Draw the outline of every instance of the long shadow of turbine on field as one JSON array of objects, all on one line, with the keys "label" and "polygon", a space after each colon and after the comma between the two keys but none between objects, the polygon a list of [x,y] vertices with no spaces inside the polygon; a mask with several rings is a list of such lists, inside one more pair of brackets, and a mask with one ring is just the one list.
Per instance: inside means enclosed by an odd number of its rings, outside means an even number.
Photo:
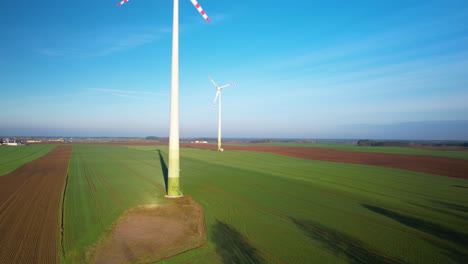
[{"label": "long shadow of turbine on field", "polygon": [[216,251],[222,258],[224,264],[249,264],[266,263],[260,254],[259,256],[258,250],[254,247],[251,244],[241,233],[231,226],[221,221],[217,220],[213,228],[212,235],[212,239],[216,244]]},{"label": "long shadow of turbine on field", "polygon": [[165,161],[162,155],[160,150],[158,148],[157,152],[158,151],[160,161],[163,175],[164,178],[166,193],[168,189],[168,169]]},{"label": "long shadow of turbine on field", "polygon": [[465,213],[467,213],[468,212],[468,208],[467,206],[451,203],[439,201],[433,200],[429,200],[430,202],[446,207],[446,208],[458,211]]},{"label": "long shadow of turbine on field", "polygon": [[417,207],[423,208],[432,212],[436,212],[444,214],[448,216],[458,218],[464,220],[468,220],[468,216],[459,215],[459,214],[449,211],[445,209],[436,208],[432,208],[432,207],[416,203],[407,201],[407,203],[414,206],[419,206]]},{"label": "long shadow of turbine on field", "polygon": [[390,210],[375,206],[363,204],[364,207],[372,211],[393,219],[405,225],[410,227],[435,236],[445,240],[446,241],[451,243],[449,244],[433,240],[425,239],[428,242],[441,249],[445,255],[457,263],[465,263],[468,256],[467,252],[460,251],[455,247],[449,245],[458,244],[465,248],[466,248],[468,238],[465,234],[457,232],[451,229],[423,220],[414,217],[401,214]]},{"label": "long shadow of turbine on field", "polygon": [[362,206],[374,212],[385,216],[393,219],[407,226],[435,236],[461,246],[465,248],[468,247],[468,235],[464,234],[438,224],[406,215],[393,211],[379,207],[365,204],[362,205]]},{"label": "long shadow of turbine on field", "polygon": [[359,240],[336,230],[324,226],[313,221],[303,221],[293,218],[289,218],[295,223],[298,228],[304,232],[304,234],[313,240],[318,242],[337,256],[346,258],[351,264],[359,264],[363,263],[374,264],[395,264],[393,263],[403,264],[404,262],[391,256],[387,256],[380,252],[369,247]]}]

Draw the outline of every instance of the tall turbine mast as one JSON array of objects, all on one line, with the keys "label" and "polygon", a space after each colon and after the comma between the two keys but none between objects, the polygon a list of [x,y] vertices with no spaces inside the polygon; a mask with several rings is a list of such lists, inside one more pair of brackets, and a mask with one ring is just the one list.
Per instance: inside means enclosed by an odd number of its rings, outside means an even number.
[{"label": "tall turbine mast", "polygon": [[180,182],[179,178],[180,170],[179,137],[179,0],[173,0],[173,25],[172,48],[172,57],[171,80],[170,115],[169,147],[168,181],[167,192],[167,197],[179,197],[184,196],[180,190]]},{"label": "tall turbine mast", "polygon": [[[184,196],[180,190],[180,184],[179,180],[180,168],[179,139],[179,0],[173,0],[173,24],[172,47],[172,58],[171,79],[170,120],[169,143],[169,155],[168,178],[167,194],[166,197],[175,198]],[[190,0],[202,16],[207,22],[211,21],[196,0]],[[116,6],[120,6],[130,0],[123,0]]]},{"label": "tall turbine mast", "polygon": [[222,140],[221,135],[221,119],[222,101],[221,97],[222,89],[226,87],[230,86],[236,83],[237,82],[233,82],[223,86],[217,86],[217,85],[213,79],[212,80],[211,76],[208,76],[211,81],[216,88],[217,90],[212,106],[214,108],[216,102],[219,97],[218,108],[218,143],[217,150],[219,151],[223,151],[223,149],[221,145]]}]

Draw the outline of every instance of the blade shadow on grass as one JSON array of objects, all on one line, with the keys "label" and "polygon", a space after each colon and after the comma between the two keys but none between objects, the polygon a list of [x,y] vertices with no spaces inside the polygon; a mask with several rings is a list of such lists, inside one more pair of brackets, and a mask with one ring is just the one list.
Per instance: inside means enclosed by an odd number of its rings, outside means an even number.
[{"label": "blade shadow on grass", "polygon": [[458,218],[464,220],[468,220],[468,216],[463,216],[456,213],[454,213],[444,209],[434,208],[420,204],[406,201],[408,204],[422,208],[423,208],[430,211],[435,212],[441,213],[446,215],[452,217]]},{"label": "blade shadow on grass", "polygon": [[401,223],[407,226],[435,236],[450,242],[461,246],[465,248],[468,247],[468,235],[464,234],[438,224],[434,223],[407,215],[406,215],[390,210],[384,208],[371,205],[363,204],[362,206],[376,213],[383,215]]},{"label": "blade shadow on grass", "polygon": [[221,258],[224,264],[248,264],[265,263],[264,259],[259,253],[257,249],[238,231],[233,227],[228,224],[218,220],[217,219],[213,228],[212,239],[216,245],[216,251]]},{"label": "blade shadow on grass", "polygon": [[161,165],[162,173],[164,178],[166,193],[168,189],[168,168],[165,161],[163,156],[162,155],[160,150],[159,149],[157,150],[158,152]]},{"label": "blade shadow on grass", "polygon": [[459,250],[454,246],[449,245],[457,244],[466,249],[468,240],[467,235],[428,221],[409,216],[403,214],[379,207],[365,204],[363,204],[364,207],[370,210],[395,220],[407,226],[429,234],[440,238],[450,243],[451,244],[444,243],[434,240],[424,239],[429,243],[441,249],[445,255],[456,263],[466,263],[466,259],[468,259],[468,253]]},{"label": "blade shadow on grass", "polygon": [[359,240],[336,230],[324,226],[313,221],[304,221],[293,218],[290,218],[305,235],[323,245],[328,250],[338,257],[343,257],[352,264],[360,264],[364,263],[371,264],[393,264],[397,263],[401,264],[406,263],[400,260],[382,253],[369,247]]},{"label": "blade shadow on grass", "polygon": [[430,202],[440,205],[441,205],[449,209],[455,210],[458,211],[465,213],[467,213],[468,211],[468,207],[462,205],[445,202],[433,200],[430,200]]}]

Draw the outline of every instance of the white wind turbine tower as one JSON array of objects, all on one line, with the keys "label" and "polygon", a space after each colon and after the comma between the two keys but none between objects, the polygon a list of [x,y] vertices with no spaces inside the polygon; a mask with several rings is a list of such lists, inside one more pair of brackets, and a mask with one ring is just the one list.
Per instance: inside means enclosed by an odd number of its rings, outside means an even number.
[{"label": "white wind turbine tower", "polygon": [[[168,178],[167,189],[167,193],[166,197],[175,198],[184,196],[180,190],[179,176],[180,170],[179,139],[179,0],[173,0],[173,19],[172,42],[172,57],[171,80],[170,118],[169,147]],[[198,11],[207,22],[211,21],[200,5],[196,0],[190,0]],[[130,0],[123,0],[116,6],[120,6]]]},{"label": "white wind turbine tower", "polygon": [[237,82],[233,82],[226,85],[220,86],[218,86],[215,82],[211,77],[212,76],[208,76],[211,81],[216,88],[217,90],[215,98],[213,102],[212,107],[214,108],[216,101],[219,97],[218,110],[218,145],[217,150],[219,151],[223,151],[223,150],[221,146],[221,118],[222,100],[221,95],[223,87],[224,88],[230,86],[236,83]]}]

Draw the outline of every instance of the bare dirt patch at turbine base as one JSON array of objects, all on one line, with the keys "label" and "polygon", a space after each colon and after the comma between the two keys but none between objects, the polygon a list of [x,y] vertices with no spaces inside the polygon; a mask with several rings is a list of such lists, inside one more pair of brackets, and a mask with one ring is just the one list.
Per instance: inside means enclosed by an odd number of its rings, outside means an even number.
[{"label": "bare dirt patch at turbine base", "polygon": [[0,177],[0,263],[5,264],[19,263],[23,264],[34,263],[45,263],[49,264],[59,263],[59,248],[60,214],[63,191],[70,157],[72,150],[72,146],[58,146],[47,154],[33,161],[27,163],[10,173]]},{"label": "bare dirt patch at turbine base", "polygon": [[190,197],[185,196],[180,198],[170,200],[170,204],[158,206],[134,208],[126,212],[116,224],[108,237],[97,246],[95,251],[92,255],[91,263],[100,264],[141,263],[150,263],[179,254],[203,245],[207,242],[204,219],[203,208]]}]

